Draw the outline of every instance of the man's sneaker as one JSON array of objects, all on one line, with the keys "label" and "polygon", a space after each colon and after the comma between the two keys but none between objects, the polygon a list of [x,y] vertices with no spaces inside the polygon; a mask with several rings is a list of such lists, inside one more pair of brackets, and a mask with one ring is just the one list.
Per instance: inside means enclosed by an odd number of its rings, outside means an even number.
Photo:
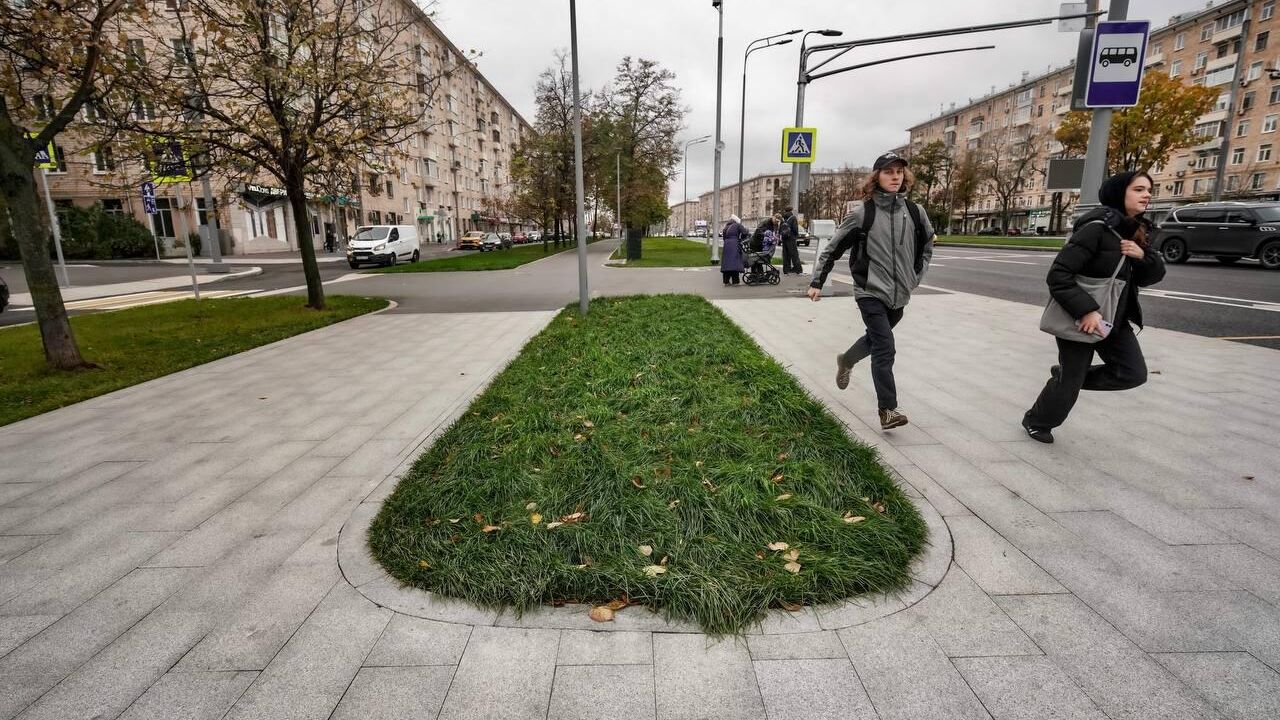
[{"label": "man's sneaker", "polygon": [[879,416],[882,429],[891,429],[906,425],[909,423],[907,416],[895,409],[879,409]]},{"label": "man's sneaker", "polygon": [[1054,442],[1054,438],[1050,430],[1046,429],[1031,427],[1028,422],[1025,414],[1021,424],[1029,438],[1042,443],[1051,444]]},{"label": "man's sneaker", "polygon": [[837,354],[837,365],[836,384],[839,389],[846,389],[849,383],[850,373],[853,365],[846,365],[844,362],[843,354]]}]

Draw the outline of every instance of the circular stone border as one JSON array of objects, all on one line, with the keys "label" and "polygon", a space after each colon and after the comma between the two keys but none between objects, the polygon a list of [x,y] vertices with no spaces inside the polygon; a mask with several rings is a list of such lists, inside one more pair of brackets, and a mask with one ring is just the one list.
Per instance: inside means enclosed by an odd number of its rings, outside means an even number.
[{"label": "circular stone border", "polygon": [[[667,622],[659,613],[637,606],[618,611],[612,622],[594,622],[588,616],[589,604],[569,604],[557,607],[545,606],[518,616],[511,612],[481,608],[471,603],[405,585],[388,574],[371,556],[366,538],[369,526],[399,479],[394,473],[354,510],[339,532],[337,553],[340,572],[345,580],[369,601],[398,613],[429,620],[460,624],[520,628],[637,631],[704,634],[696,624],[684,621]],[[839,603],[805,607],[795,612],[778,609],[769,610],[763,620],[743,633],[747,635],[768,635],[837,630],[866,623],[908,608],[928,595],[944,578],[953,557],[953,544],[949,528],[938,511],[907,483],[899,481],[900,489],[912,500],[929,529],[929,539],[910,567],[911,584],[900,592],[854,597]]]}]

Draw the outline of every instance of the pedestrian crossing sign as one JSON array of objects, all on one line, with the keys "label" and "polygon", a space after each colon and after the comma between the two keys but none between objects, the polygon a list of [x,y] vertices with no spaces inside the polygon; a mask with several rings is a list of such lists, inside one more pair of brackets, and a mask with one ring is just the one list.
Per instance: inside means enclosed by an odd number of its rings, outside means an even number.
[{"label": "pedestrian crossing sign", "polygon": [[816,153],[816,128],[806,127],[789,127],[783,129],[782,146],[782,161],[790,163],[813,163]]},{"label": "pedestrian crossing sign", "polygon": [[[34,157],[34,167],[38,169],[54,170],[58,169],[57,157],[54,143],[51,141],[44,147],[37,148]],[[26,135],[31,139],[38,137],[38,133],[30,132]]]},{"label": "pedestrian crossing sign", "polygon": [[149,161],[153,182],[158,183],[166,183],[189,182],[194,179],[194,172],[188,155],[182,143],[177,141],[168,140],[151,143],[151,157]]}]

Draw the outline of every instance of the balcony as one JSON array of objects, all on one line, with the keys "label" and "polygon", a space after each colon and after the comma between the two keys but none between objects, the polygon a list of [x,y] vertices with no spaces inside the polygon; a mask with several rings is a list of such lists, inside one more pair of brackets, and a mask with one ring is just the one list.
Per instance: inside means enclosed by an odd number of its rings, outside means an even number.
[{"label": "balcony", "polygon": [[1216,32],[1211,36],[1210,41],[1214,45],[1229,41],[1242,35],[1243,29],[1243,24],[1234,27]]},{"label": "balcony", "polygon": [[1206,73],[1222,68],[1234,65],[1239,57],[1239,53],[1235,53],[1209,61],[1205,67]]},{"label": "balcony", "polygon": [[1213,122],[1219,122],[1225,120],[1227,117],[1227,112],[1224,108],[1223,110],[1212,111],[1201,116],[1197,119],[1195,124],[1199,124]]},{"label": "balcony", "polygon": [[1072,110],[1069,103],[1058,108],[1054,111],[1055,115],[1059,116],[1063,116]]},{"label": "balcony", "polygon": [[1199,152],[1211,151],[1219,149],[1224,141],[1222,137],[1209,138],[1209,139],[1202,143],[1193,147],[1189,148],[1189,150]]},{"label": "balcony", "polygon": [[1144,67],[1150,67],[1162,64],[1164,63],[1165,59],[1163,52],[1159,53],[1151,54],[1147,56],[1144,62]]},{"label": "balcony", "polygon": [[1073,86],[1069,84],[1058,89],[1055,93],[1055,95],[1060,96],[1067,96],[1071,94]]}]

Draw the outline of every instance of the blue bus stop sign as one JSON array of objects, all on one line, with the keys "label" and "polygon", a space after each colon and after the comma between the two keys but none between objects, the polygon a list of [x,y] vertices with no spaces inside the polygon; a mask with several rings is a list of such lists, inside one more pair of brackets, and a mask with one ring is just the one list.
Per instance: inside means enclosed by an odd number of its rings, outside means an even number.
[{"label": "blue bus stop sign", "polygon": [[144,182],[141,187],[141,193],[144,210],[148,215],[154,215],[158,213],[155,195],[155,185],[151,182]]},{"label": "blue bus stop sign", "polygon": [[1149,21],[1104,21],[1097,24],[1090,58],[1089,77],[1085,95],[1085,106],[1091,108],[1112,108],[1131,107],[1137,104],[1141,88],[1147,42],[1150,26]]}]

